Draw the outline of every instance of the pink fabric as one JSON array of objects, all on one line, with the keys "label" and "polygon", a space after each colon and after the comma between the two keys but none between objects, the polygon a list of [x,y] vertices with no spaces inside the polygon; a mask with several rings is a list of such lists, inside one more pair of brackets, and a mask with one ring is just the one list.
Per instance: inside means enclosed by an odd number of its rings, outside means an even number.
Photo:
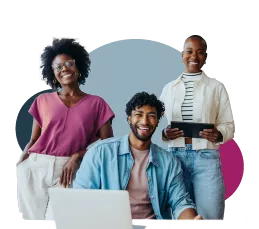
[{"label": "pink fabric", "polygon": [[131,146],[131,150],[134,160],[134,165],[132,170],[130,176],[129,182],[126,189],[129,192],[131,209],[132,219],[154,219],[155,215],[152,206],[149,196],[148,183],[146,175],[146,168],[148,163],[149,155],[149,150],[144,151],[140,151],[132,147]]},{"label": "pink fabric", "polygon": [[36,120],[41,128],[41,135],[34,145],[29,149],[29,153],[32,152],[43,154],[58,156],[70,156],[78,151],[86,149],[88,145],[89,145],[98,139],[96,135],[101,126],[107,122],[110,119],[115,117],[114,113],[106,102],[100,97],[92,95],[87,95],[71,108],[66,107],[66,106],[58,96],[57,91],[52,93],[45,93],[38,96],[30,107],[29,112]]}]

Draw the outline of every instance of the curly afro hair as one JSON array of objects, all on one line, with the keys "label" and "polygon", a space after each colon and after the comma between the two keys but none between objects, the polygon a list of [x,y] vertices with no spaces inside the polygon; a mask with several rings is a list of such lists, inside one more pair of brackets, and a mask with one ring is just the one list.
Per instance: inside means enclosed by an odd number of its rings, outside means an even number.
[{"label": "curly afro hair", "polygon": [[45,47],[44,51],[41,56],[42,66],[41,64],[43,78],[47,83],[49,85],[54,89],[60,88],[62,86],[58,83],[60,82],[52,83],[55,78],[54,73],[52,67],[52,62],[54,58],[58,55],[63,54],[65,54],[69,56],[75,60],[75,63],[78,70],[81,74],[81,76],[78,80],[79,85],[80,84],[85,84],[85,81],[89,74],[91,61],[90,61],[88,52],[79,43],[75,42],[75,39],[71,39],[64,38],[60,39],[53,39],[53,41],[52,46],[49,46]]},{"label": "curly afro hair", "polygon": [[144,107],[142,106],[149,105],[153,107],[156,107],[157,113],[157,117],[159,121],[165,110],[164,103],[157,99],[157,97],[153,94],[149,94],[146,92],[139,92],[141,93],[136,93],[126,105],[126,112],[127,116],[130,116],[133,110],[134,110],[137,108]]}]

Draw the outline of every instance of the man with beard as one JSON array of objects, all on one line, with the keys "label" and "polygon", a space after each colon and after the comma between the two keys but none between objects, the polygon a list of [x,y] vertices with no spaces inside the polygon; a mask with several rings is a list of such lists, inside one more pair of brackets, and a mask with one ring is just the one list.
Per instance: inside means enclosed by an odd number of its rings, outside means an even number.
[{"label": "man with beard", "polygon": [[73,183],[73,188],[94,189],[126,190],[129,191],[132,219],[166,219],[170,218],[168,212],[170,207],[173,219],[202,219],[196,212],[195,206],[186,191],[183,179],[181,165],[172,154],[159,147],[151,142],[151,138],[156,129],[165,109],[163,103],[153,94],[149,94],[145,92],[141,92],[134,95],[126,106],[127,120],[131,129],[129,134],[125,136],[116,138],[110,138],[100,142],[91,148],[84,157]]}]

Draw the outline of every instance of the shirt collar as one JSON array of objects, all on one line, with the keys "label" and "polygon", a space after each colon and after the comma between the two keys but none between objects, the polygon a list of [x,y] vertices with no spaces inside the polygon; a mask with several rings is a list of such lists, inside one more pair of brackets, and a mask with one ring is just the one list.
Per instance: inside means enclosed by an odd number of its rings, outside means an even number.
[{"label": "shirt collar", "polygon": [[[126,135],[121,138],[120,146],[119,148],[118,155],[132,154],[131,153],[129,142],[129,134]],[[157,154],[155,145],[151,142],[149,154],[149,163],[153,163],[155,166],[159,167],[157,158]]]},{"label": "shirt collar", "polygon": [[[197,83],[201,83],[199,82],[206,84],[208,83],[208,78],[204,71],[202,71],[200,80],[196,81]],[[176,79],[177,80],[172,81],[172,86],[173,86],[181,82],[182,77],[183,73]]]}]

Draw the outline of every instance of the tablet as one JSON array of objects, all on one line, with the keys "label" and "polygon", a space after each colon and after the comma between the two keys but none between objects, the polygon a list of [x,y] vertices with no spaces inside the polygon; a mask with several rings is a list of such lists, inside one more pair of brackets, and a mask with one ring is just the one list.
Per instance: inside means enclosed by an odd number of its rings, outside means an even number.
[{"label": "tablet", "polygon": [[214,124],[212,123],[199,123],[189,122],[175,121],[171,121],[171,128],[179,128],[179,130],[183,130],[184,133],[184,137],[197,138],[201,138],[203,137],[199,136],[199,132],[204,130],[205,129],[214,129]]}]

